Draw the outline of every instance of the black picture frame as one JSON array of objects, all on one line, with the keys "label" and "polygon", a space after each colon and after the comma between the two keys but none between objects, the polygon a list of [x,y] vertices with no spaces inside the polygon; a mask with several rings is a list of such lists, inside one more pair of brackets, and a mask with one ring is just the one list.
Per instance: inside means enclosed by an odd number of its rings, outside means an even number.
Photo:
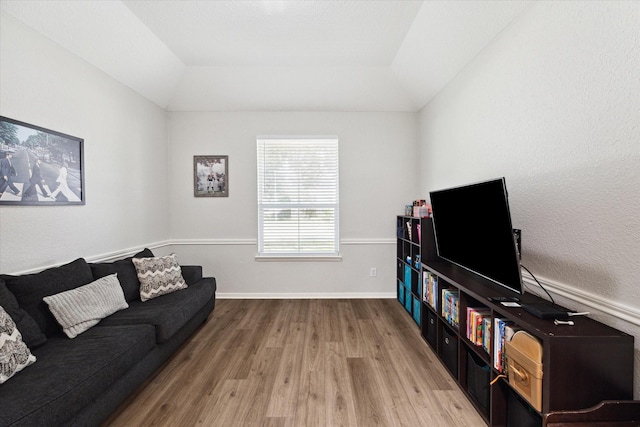
[{"label": "black picture frame", "polygon": [[57,206],[62,205],[86,205],[84,170],[84,139],[6,117],[0,115],[0,206],[13,205]]},{"label": "black picture frame", "polygon": [[193,160],[194,186],[194,197],[229,197],[229,192],[228,167],[229,163],[227,155],[195,155]]}]

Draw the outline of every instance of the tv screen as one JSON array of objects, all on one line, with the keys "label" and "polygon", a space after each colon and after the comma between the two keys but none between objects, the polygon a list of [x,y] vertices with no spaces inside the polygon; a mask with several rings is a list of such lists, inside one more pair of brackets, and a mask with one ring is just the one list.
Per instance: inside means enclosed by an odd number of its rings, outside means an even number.
[{"label": "tv screen", "polygon": [[514,237],[508,202],[505,178],[500,178],[484,182],[430,192],[437,252],[440,257],[486,278],[499,285],[522,295],[522,284],[519,258]]}]

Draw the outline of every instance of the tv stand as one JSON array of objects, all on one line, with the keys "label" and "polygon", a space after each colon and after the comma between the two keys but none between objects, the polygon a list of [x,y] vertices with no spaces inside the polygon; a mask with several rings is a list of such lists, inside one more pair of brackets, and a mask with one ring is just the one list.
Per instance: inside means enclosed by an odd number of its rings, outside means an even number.
[{"label": "tv stand", "polygon": [[[501,294],[492,282],[437,257],[433,240],[431,218],[415,218],[398,216],[397,275],[398,299],[419,326],[424,339],[489,426],[494,427],[510,425],[541,425],[546,414],[557,411],[573,411],[594,406],[604,400],[633,400],[634,356],[634,337],[589,318],[581,316],[572,316],[573,326],[554,325],[554,319],[541,319],[521,307],[508,307],[493,298],[509,296],[506,290]],[[467,309],[475,309],[493,322],[498,318],[527,332],[538,340],[542,347],[542,395],[541,410],[537,410],[513,388],[494,363],[497,355],[492,339],[485,345],[478,345],[467,337]],[[531,294],[518,295],[521,304],[550,304],[545,300]],[[414,231],[410,235],[415,242],[408,240],[402,231],[407,229],[407,222],[414,230],[421,229],[419,238]],[[443,308],[455,299],[456,310],[443,314]]]}]

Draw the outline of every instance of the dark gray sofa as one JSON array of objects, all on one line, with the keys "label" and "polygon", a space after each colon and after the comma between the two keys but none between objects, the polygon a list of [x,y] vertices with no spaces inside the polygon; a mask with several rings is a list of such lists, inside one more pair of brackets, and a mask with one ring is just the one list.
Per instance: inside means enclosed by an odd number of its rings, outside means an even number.
[{"label": "dark gray sofa", "polygon": [[[37,361],[0,386],[0,426],[99,426],[138,387],[166,361],[187,338],[204,322],[215,307],[216,282],[214,278],[203,278],[201,266],[180,266],[188,288],[142,302],[139,295],[139,282],[131,258],[108,263],[88,263],[81,258],[70,263],[35,274],[16,276],[0,275],[0,305],[9,313]],[[71,340],[65,335],[41,298],[89,283],[116,272],[129,307],[105,318],[92,328]],[[154,256],[146,249],[133,257]]]}]

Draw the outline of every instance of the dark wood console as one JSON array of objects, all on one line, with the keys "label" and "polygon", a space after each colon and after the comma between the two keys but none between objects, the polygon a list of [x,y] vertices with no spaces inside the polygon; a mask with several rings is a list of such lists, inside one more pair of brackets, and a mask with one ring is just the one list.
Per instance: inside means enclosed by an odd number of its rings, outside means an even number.
[{"label": "dark wood console", "polygon": [[[406,243],[408,235],[398,232],[398,298],[420,326],[423,338],[438,356],[489,426],[542,426],[544,415],[556,411],[580,410],[594,406],[604,400],[633,400],[634,337],[587,317],[572,316],[573,325],[555,325],[553,320],[544,320],[536,317],[520,307],[506,307],[502,303],[491,301],[488,297],[505,296],[517,296],[523,302],[545,302],[533,294],[518,295],[462,268],[437,258],[433,238],[431,218],[397,217],[398,230],[409,222],[422,234],[410,246]],[[485,315],[493,327],[496,319],[501,319],[516,329],[526,331],[542,345],[541,405],[538,411],[520,392],[516,391],[496,366],[496,350],[493,336],[485,338],[484,345],[468,339],[467,307]],[[457,322],[452,321],[450,314],[444,315],[442,307],[447,305],[442,292],[446,288],[458,299],[456,304]],[[410,264],[405,248],[410,249]],[[416,258],[420,260],[419,268],[415,263]],[[419,308],[413,303],[420,299]],[[406,304],[407,298],[411,298],[411,304]],[[412,282],[406,287],[405,280]]]}]

